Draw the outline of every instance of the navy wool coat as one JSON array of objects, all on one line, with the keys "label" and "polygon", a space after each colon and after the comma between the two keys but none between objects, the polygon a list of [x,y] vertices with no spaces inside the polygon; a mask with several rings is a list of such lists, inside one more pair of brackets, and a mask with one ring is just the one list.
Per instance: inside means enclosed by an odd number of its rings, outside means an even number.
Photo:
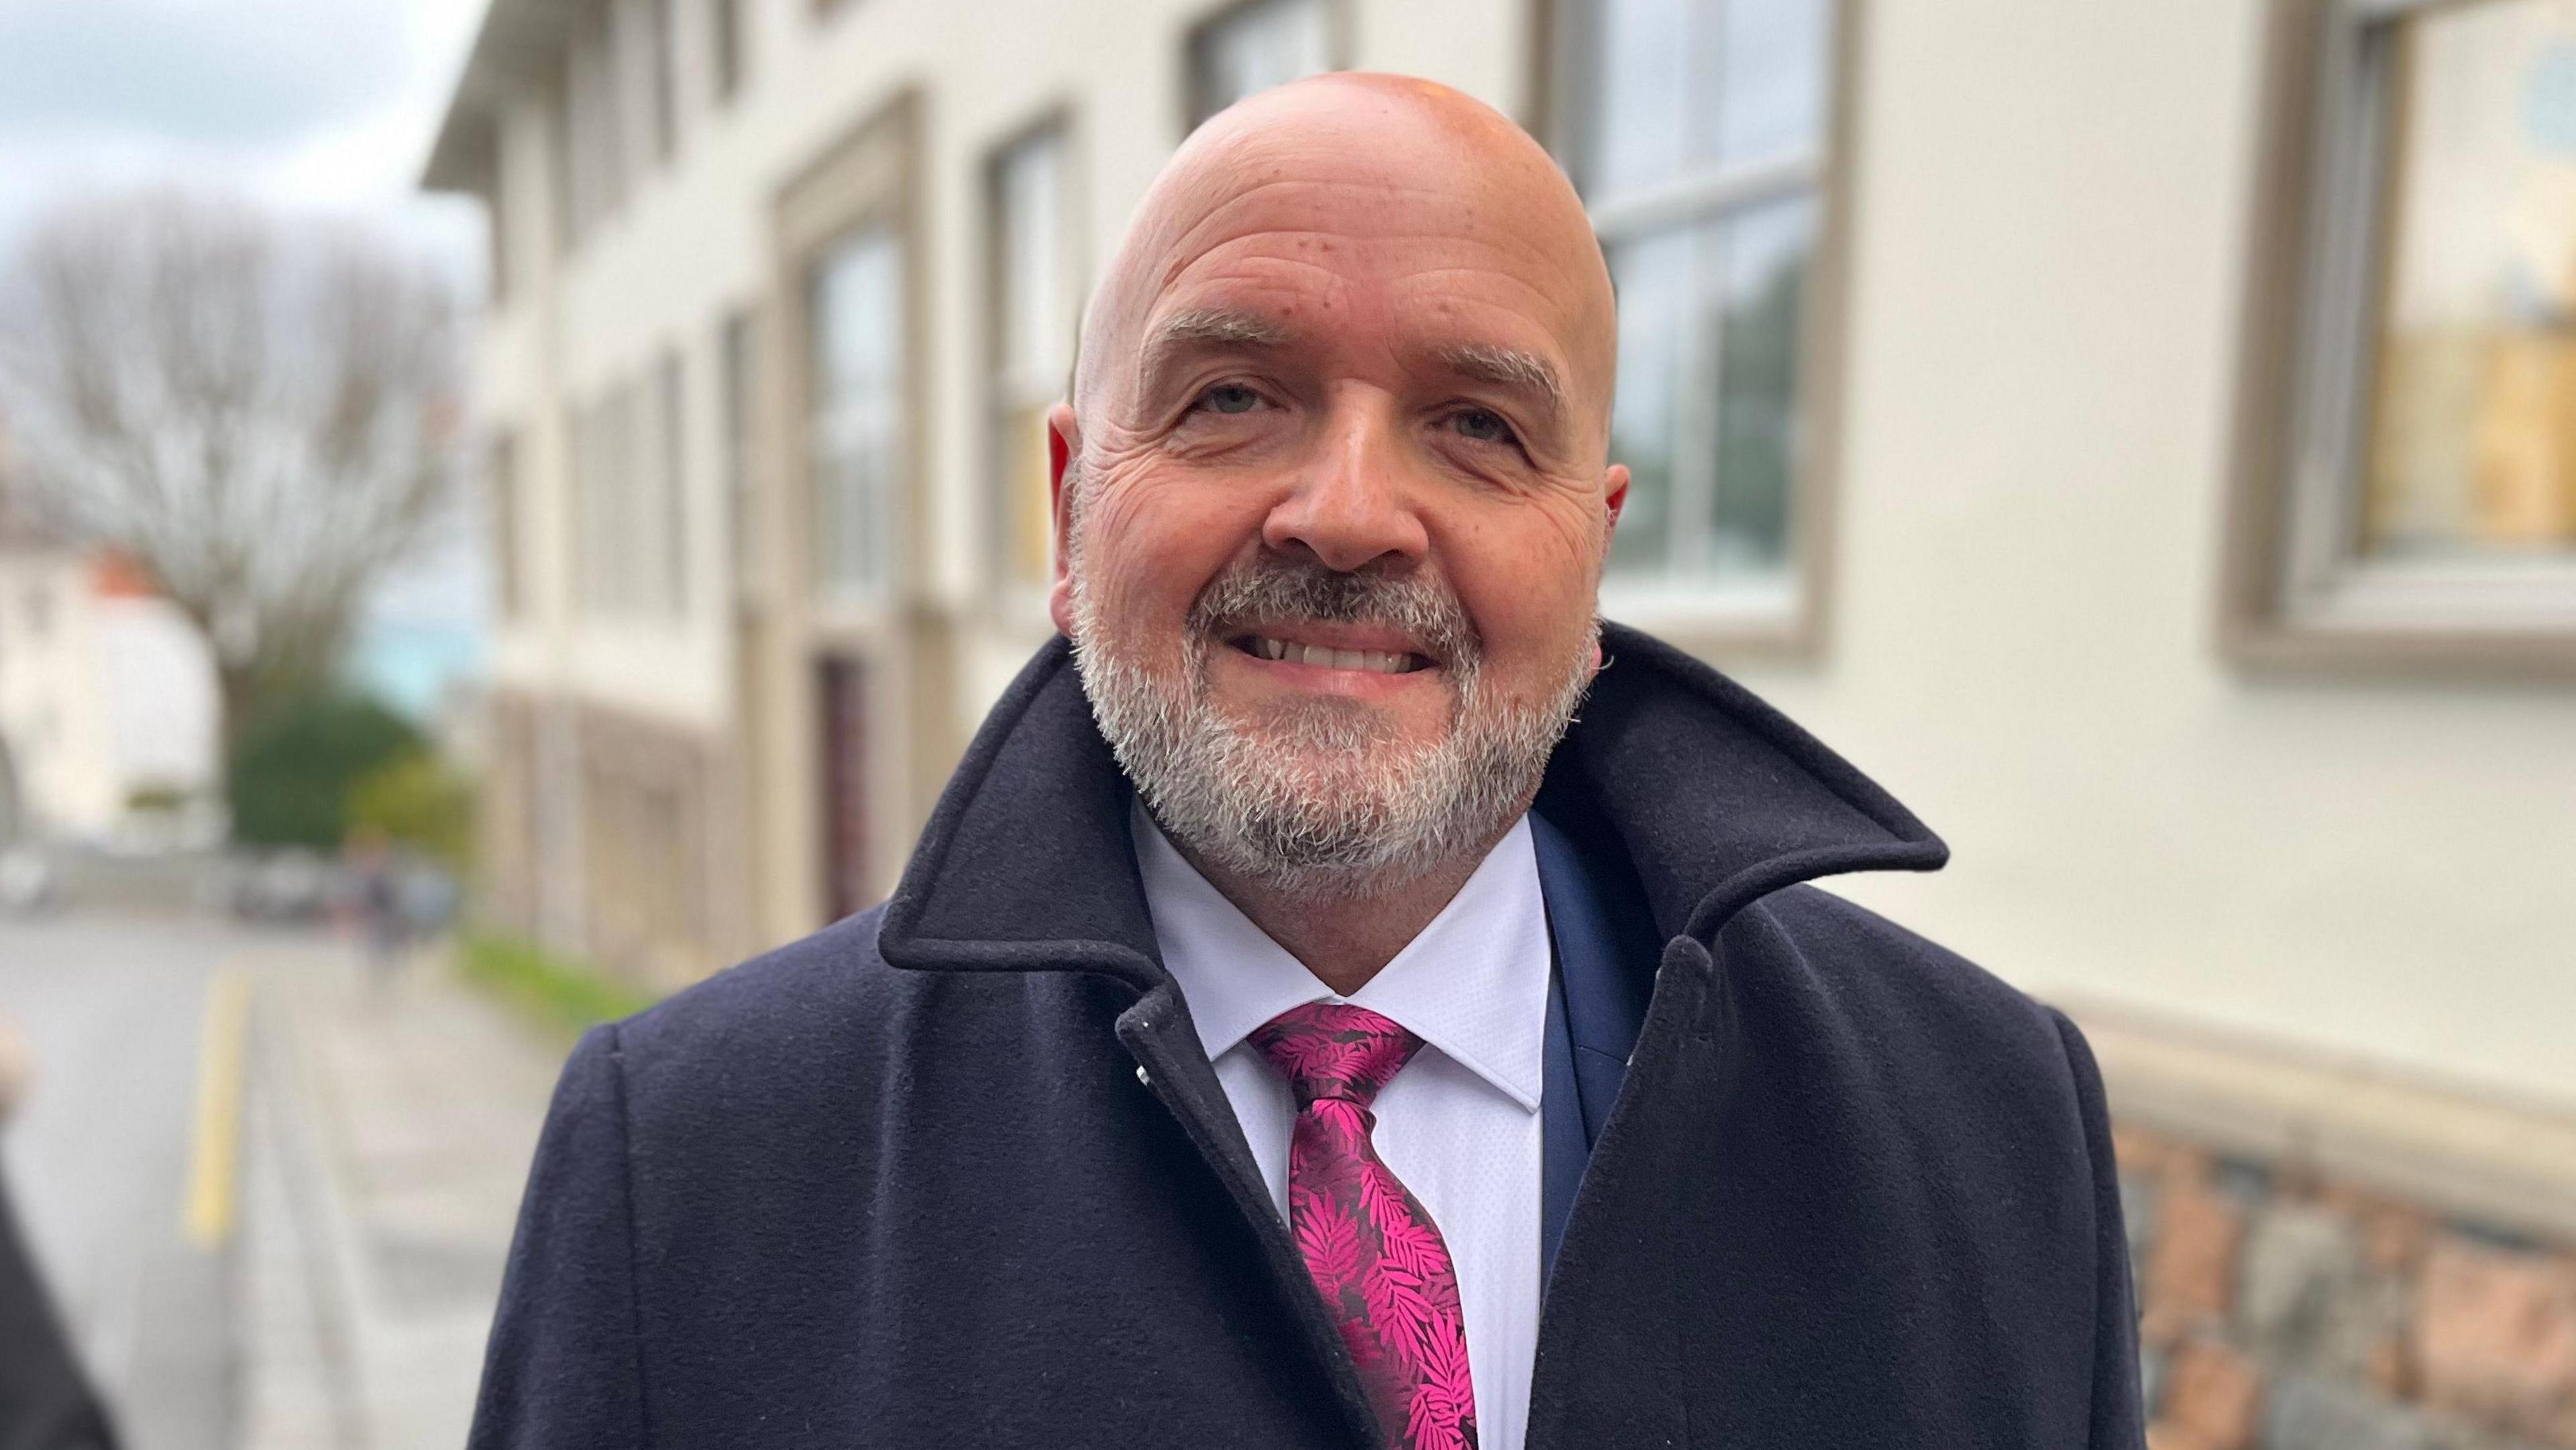
[{"label": "navy wool coat", "polygon": [[[1357,1375],[1274,1208],[1155,943],[1128,838],[1128,793],[1059,640],[1041,651],[982,727],[890,902],[586,1036],[567,1066],[532,1170],[470,1443],[478,1450],[590,1447],[1369,1447],[1380,1443]],[[1887,794],[1738,686],[1655,640],[1611,627],[1605,671],[1552,763],[1538,807],[1597,871],[1618,874],[1665,946],[1637,969],[1648,1008],[1614,1105],[1578,1181],[1545,1288],[1528,1434],[1532,1450],[1665,1446],[2132,1450],[2142,1442],[2132,1303],[2109,1130],[2096,1066],[2071,1024],[1952,954],[1805,882],[1839,872],[1935,869],[1946,848]]]}]

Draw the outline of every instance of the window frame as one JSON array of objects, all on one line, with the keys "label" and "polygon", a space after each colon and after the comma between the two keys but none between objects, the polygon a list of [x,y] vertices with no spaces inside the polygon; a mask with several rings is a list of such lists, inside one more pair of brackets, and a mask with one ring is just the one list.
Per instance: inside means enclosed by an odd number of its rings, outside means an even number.
[{"label": "window frame", "polygon": [[1184,33],[1181,54],[1180,133],[1185,137],[1223,106],[1210,106],[1207,68],[1204,63],[1207,47],[1218,32],[1261,10],[1284,4],[1311,3],[1318,7],[1323,16],[1327,62],[1325,73],[1349,69],[1353,63],[1354,23],[1349,0],[1229,0],[1190,22]]},{"label": "window frame", "polygon": [[[863,747],[870,802],[863,859],[882,889],[965,744],[953,650],[951,600],[935,591],[940,582],[924,493],[934,447],[930,307],[945,260],[927,242],[925,92],[905,87],[821,145],[773,191],[769,221],[771,264],[764,300],[764,406],[770,419],[764,507],[777,578],[763,630],[775,641],[764,674],[762,714],[776,723],[787,778],[819,778],[819,677],[825,660],[863,666],[870,682]],[[901,237],[908,286],[903,288],[905,468],[896,485],[894,572],[886,597],[862,601],[837,598],[816,586],[813,549],[798,546],[813,533],[814,479],[802,432],[813,411],[812,344],[803,294],[815,264],[838,238],[880,221]],[[815,920],[824,908],[831,851],[826,801],[797,794],[761,826],[780,895],[771,904],[780,920]]]},{"label": "window frame", "polygon": [[[980,472],[983,482],[981,563],[995,584],[994,602],[1028,604],[1027,596],[1042,596],[1047,582],[1042,577],[1033,588],[1014,573],[1010,494],[1018,480],[1009,476],[1011,457],[1006,431],[1021,409],[1054,401],[1069,392],[1070,374],[1039,390],[1026,378],[1014,375],[1008,355],[1011,297],[1007,282],[1010,252],[1005,209],[1006,166],[1026,147],[1049,138],[1058,149],[1061,182],[1055,223],[1061,228],[1061,262],[1076,314],[1071,326],[1076,352],[1089,278],[1083,203],[1082,140],[1075,106],[1067,100],[1051,104],[986,147],[980,164],[986,311],[980,373]],[[1037,391],[1053,394],[1037,400]]]},{"label": "window frame", "polygon": [[[785,493],[783,541],[807,540],[806,547],[786,547],[773,559],[784,591],[827,632],[855,638],[884,627],[929,585],[925,510],[917,506],[931,439],[927,301],[938,259],[925,249],[918,136],[919,92],[906,90],[830,145],[780,189],[773,209],[773,280],[762,354],[780,391],[780,472],[766,480]],[[835,589],[821,572],[817,507],[820,499],[812,436],[820,396],[810,302],[823,265],[847,240],[875,228],[887,228],[896,243],[903,280],[898,287],[904,366],[899,409],[901,446],[888,502],[886,575],[865,593]]]},{"label": "window frame", "polygon": [[[1816,209],[1814,243],[1802,309],[1796,370],[1799,458],[1788,497],[1785,585],[1665,572],[1659,579],[1608,573],[1601,588],[1604,611],[1698,651],[1807,661],[1821,655],[1829,632],[1847,368],[1849,286],[1864,89],[1861,61],[1873,10],[1871,0],[1825,0],[1830,13],[1825,100],[1818,148],[1810,155],[1745,164],[1726,174],[1713,169],[1599,204],[1584,200],[1605,248],[1673,225],[1744,215],[1767,202],[1810,196]],[[1534,128],[1577,184],[1591,134],[1592,13],[1603,0],[1537,0],[1533,89],[1540,124]]]},{"label": "window frame", "polygon": [[2395,193],[2386,165],[2395,151],[2386,61],[2390,27],[2465,0],[2274,0],[2266,69],[2271,91],[2255,186],[2233,458],[2225,518],[2218,636],[2221,655],[2249,672],[2576,677],[2576,563],[2391,563],[2358,560],[2348,545],[2360,500],[2356,471],[2366,460]]}]

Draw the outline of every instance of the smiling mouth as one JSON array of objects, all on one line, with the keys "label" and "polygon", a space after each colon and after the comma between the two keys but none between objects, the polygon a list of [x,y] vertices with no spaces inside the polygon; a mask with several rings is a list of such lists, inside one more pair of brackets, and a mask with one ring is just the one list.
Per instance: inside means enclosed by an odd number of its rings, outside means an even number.
[{"label": "smiling mouth", "polygon": [[1398,651],[1342,649],[1257,634],[1245,634],[1226,641],[1232,648],[1258,659],[1318,667],[1395,675],[1408,674],[1432,668],[1434,662],[1423,654]]}]

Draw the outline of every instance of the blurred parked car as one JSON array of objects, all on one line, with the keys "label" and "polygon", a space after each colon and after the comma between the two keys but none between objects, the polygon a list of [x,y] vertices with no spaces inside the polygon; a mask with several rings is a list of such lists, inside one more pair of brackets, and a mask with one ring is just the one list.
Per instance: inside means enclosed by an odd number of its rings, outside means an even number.
[{"label": "blurred parked car", "polygon": [[32,849],[20,847],[0,851],[0,914],[30,915],[56,908],[62,904],[62,888],[59,874],[49,859]]},{"label": "blurred parked car", "polygon": [[338,904],[341,888],[337,868],[327,859],[304,849],[287,849],[249,863],[233,881],[230,904],[233,915],[248,922],[303,923],[319,920]]}]

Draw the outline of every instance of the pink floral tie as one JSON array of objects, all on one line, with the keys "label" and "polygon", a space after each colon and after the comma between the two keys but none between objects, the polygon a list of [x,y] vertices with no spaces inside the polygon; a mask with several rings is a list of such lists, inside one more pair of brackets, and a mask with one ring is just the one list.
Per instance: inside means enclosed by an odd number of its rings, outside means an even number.
[{"label": "pink floral tie", "polygon": [[1382,1162],[1372,1146],[1374,1098],[1422,1045],[1419,1038],[1380,1014],[1347,1004],[1310,1003],[1283,1013],[1251,1034],[1250,1040],[1286,1078],[1298,1101],[1289,1162],[1290,1228],[1311,1274],[1355,1361],[1393,1450],[1463,1450],[1478,1444],[1465,1334],[1454,1265],[1432,1217]]}]

